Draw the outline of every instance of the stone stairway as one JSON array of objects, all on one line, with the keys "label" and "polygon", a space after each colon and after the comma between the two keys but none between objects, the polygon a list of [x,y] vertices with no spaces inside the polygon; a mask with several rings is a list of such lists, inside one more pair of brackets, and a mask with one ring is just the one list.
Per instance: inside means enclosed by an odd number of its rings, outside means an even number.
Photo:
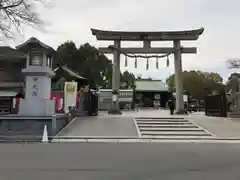
[{"label": "stone stairway", "polygon": [[212,135],[202,128],[192,123],[188,120],[183,118],[179,118],[165,117],[164,118],[136,117],[135,119],[138,127],[142,138],[163,139],[206,139],[213,138]]}]

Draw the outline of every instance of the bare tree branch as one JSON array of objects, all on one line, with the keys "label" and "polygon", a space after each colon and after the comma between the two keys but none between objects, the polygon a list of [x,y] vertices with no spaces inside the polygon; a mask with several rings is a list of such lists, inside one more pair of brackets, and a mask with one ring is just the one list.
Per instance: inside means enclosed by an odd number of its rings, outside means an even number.
[{"label": "bare tree branch", "polygon": [[51,1],[49,0],[0,0],[0,39],[4,37],[9,38],[15,38],[17,34],[18,35],[21,35],[23,31],[22,27],[24,26],[22,25],[27,25],[32,27],[35,28],[39,28],[45,25],[44,24],[44,23],[39,16],[35,8],[37,4],[47,5],[47,3]]}]

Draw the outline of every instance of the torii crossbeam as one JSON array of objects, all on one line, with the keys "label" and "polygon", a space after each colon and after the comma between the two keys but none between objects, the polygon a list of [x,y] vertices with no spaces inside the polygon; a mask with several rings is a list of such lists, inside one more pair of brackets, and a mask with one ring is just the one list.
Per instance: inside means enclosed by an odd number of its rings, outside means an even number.
[{"label": "torii crossbeam", "polygon": [[[104,41],[114,41],[114,49],[107,47],[100,47],[99,50],[104,53],[113,53],[113,76],[112,81],[113,101],[111,109],[110,108],[109,113],[116,114],[121,114],[119,107],[118,95],[120,84],[120,53],[123,52],[131,54],[153,54],[174,53],[175,75],[176,99],[176,114],[184,114],[183,90],[182,67],[182,61],[181,54],[184,53],[190,54],[198,52],[195,47],[181,47],[181,41],[196,41],[205,29],[201,28],[200,29],[184,31],[165,31],[141,32],[127,31],[107,31],[92,29],[91,28],[92,34],[96,36],[97,40]],[[121,41],[143,41],[143,47],[139,48],[121,48]],[[173,48],[163,47],[156,48],[151,47],[151,41],[173,41]]]}]

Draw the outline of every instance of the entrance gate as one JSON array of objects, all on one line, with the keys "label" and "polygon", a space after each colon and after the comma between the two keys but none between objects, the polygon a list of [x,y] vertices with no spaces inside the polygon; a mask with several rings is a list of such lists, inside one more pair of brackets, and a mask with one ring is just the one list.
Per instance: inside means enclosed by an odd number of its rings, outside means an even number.
[{"label": "entrance gate", "polygon": [[[170,31],[148,32],[137,32],[115,31],[104,31],[95,29],[91,29],[92,34],[96,36],[97,40],[110,41],[114,41],[114,45],[107,47],[100,47],[99,50],[104,53],[113,53],[113,66],[112,89],[112,95],[113,93],[112,102],[112,106],[108,113],[115,114],[121,114],[119,106],[119,99],[118,99],[120,83],[120,54],[123,54],[127,57],[137,58],[139,57],[148,59],[151,58],[160,58],[167,57],[172,54],[174,54],[175,83],[176,91],[176,113],[180,114],[184,114],[183,92],[182,71],[182,62],[181,53],[196,53],[197,51],[195,47],[190,47],[186,48],[181,46],[181,41],[192,41],[197,40],[204,30],[202,27],[201,29],[186,31]],[[121,48],[121,41],[143,41],[143,47],[139,48]],[[173,48],[165,47],[160,47],[156,48],[151,47],[151,41],[173,41]],[[146,55],[149,54],[165,54],[160,56],[158,55]],[[134,55],[137,54],[145,54],[145,56],[141,55]],[[148,63],[147,68],[148,70]]]}]

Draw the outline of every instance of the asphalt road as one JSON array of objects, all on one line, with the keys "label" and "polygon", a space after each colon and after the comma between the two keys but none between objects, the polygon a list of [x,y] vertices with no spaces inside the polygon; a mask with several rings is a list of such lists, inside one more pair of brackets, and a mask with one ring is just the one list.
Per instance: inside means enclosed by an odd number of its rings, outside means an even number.
[{"label": "asphalt road", "polygon": [[240,179],[240,144],[161,144],[125,144],[83,143],[64,143],[62,144],[0,144],[0,178],[6,180],[10,179],[23,180],[33,179],[36,180],[72,180],[124,180],[128,179],[139,180],[201,180],[205,179],[208,180],[225,180]]}]

